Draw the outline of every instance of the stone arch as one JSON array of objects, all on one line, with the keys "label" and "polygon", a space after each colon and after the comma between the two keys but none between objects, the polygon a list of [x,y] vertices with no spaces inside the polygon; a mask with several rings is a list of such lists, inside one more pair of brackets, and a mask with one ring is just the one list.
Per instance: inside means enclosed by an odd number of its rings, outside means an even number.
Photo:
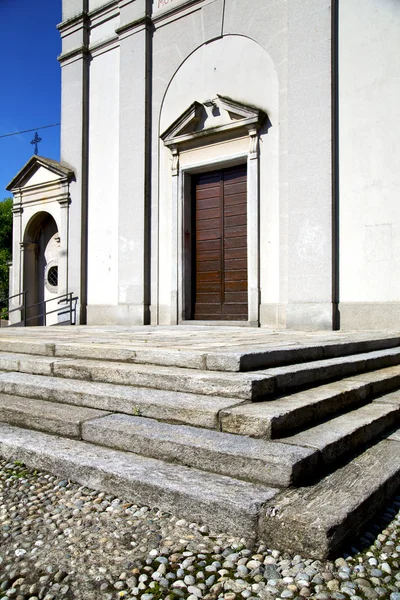
[{"label": "stone arch", "polygon": [[[44,325],[45,321],[43,314],[46,302],[48,311],[52,309],[48,301],[58,296],[58,262],[60,250],[60,241],[57,223],[52,215],[45,211],[40,211],[33,216],[27,224],[24,232],[22,245],[24,253],[23,270],[23,288],[26,292],[26,305],[31,307],[26,312],[27,325]],[[57,322],[57,314],[55,313],[46,320],[46,324],[52,324]]]},{"label": "stone arch", "polygon": [[194,100],[202,101],[213,97],[217,94],[230,97],[244,104],[255,104],[267,113],[273,125],[278,117],[278,76],[273,60],[266,50],[257,42],[251,38],[243,35],[231,34],[201,45],[184,59],[173,75],[167,86],[161,105],[159,124],[160,133],[166,129]]}]

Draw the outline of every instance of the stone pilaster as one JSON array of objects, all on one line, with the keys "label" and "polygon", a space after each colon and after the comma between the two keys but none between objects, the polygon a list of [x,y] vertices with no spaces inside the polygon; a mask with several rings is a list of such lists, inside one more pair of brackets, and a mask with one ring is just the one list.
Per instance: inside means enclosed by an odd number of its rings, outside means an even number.
[{"label": "stone pilaster", "polygon": [[149,322],[150,270],[150,241],[149,237],[150,219],[150,115],[151,98],[150,53],[151,49],[150,12],[150,3],[146,0],[121,0],[119,4],[120,10],[120,26],[117,30],[120,46],[119,131],[119,187],[118,228],[119,232],[118,265],[118,321],[133,324],[145,324]]},{"label": "stone pilaster", "polygon": [[286,327],[298,329],[331,329],[333,325],[333,277],[332,207],[332,3],[328,0],[313,0],[305,4],[296,0],[289,0],[288,5],[288,153],[287,157],[288,163],[288,253],[287,266],[288,290],[286,314]]},{"label": "stone pilaster", "polygon": [[69,252],[67,270],[68,289],[78,296],[77,323],[86,323],[87,291],[87,218],[88,186],[88,127],[89,59],[89,23],[86,0],[74,0],[71,12],[64,16],[70,19],[59,25],[62,41],[62,53],[59,59],[62,69],[61,136],[61,160],[73,168],[75,175],[75,181],[71,183],[70,189],[71,205],[69,209],[69,229],[68,233],[69,245]]}]

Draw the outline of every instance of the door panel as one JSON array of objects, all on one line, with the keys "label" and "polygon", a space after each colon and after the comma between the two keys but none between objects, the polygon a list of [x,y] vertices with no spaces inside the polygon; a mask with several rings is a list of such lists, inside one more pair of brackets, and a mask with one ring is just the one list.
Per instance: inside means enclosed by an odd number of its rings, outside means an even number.
[{"label": "door panel", "polygon": [[204,320],[248,320],[247,281],[247,172],[246,165],[203,174],[193,177],[194,219],[194,236],[192,268],[193,298],[193,318]]}]

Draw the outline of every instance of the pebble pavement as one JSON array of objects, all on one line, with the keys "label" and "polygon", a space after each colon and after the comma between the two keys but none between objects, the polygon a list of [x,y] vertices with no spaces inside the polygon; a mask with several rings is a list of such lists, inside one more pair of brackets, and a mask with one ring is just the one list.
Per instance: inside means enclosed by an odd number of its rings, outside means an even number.
[{"label": "pebble pavement", "polygon": [[97,600],[132,599],[151,600],[199,599],[210,600],[265,599],[368,600],[381,599],[400,600],[400,497],[395,497],[385,511],[353,544],[345,554],[334,561],[320,561],[298,555],[294,556],[271,549],[261,542],[249,549],[243,540],[211,532],[207,527],[188,522],[157,510],[130,504],[123,500],[44,473],[28,469],[22,463],[0,460],[0,600],[52,600],[61,599]]}]

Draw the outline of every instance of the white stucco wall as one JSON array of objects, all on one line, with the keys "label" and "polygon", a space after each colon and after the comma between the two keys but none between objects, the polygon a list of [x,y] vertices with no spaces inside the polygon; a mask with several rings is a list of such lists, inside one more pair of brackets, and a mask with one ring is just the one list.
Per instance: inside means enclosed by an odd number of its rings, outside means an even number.
[{"label": "white stucco wall", "polygon": [[[151,278],[151,323],[170,323],[173,257],[171,249],[171,219],[170,152],[160,142],[160,134],[195,100],[203,101],[220,94],[265,110],[271,127],[262,133],[260,147],[260,251],[261,325],[328,328],[332,325],[331,186],[331,3],[327,0],[218,0],[201,0],[191,3],[180,0],[153,0],[152,24],[146,15],[149,4],[141,0],[108,3],[103,0],[89,0],[90,20],[80,19],[64,26],[62,159],[74,167],[76,181],[71,187],[71,246],[70,279],[78,291],[85,265],[85,222],[80,227],[80,214],[84,214],[86,190],[85,110],[85,89],[89,84],[88,301],[88,322],[143,323],[148,319],[149,278]],[[70,18],[83,4],[83,0],[64,0],[64,18]],[[82,255],[82,269],[71,267],[80,264],[77,254]],[[92,30],[86,36],[87,24]]]},{"label": "white stucco wall", "polygon": [[382,302],[400,302],[400,279],[397,275],[400,270],[400,204],[399,200],[400,182],[400,60],[400,3],[395,0],[346,0],[340,3],[339,89],[340,159],[340,290],[342,325],[370,327],[384,325]]},{"label": "white stucco wall", "polygon": [[118,209],[119,202],[118,169],[119,119],[118,101],[119,93],[119,49],[115,49],[95,56],[90,67],[89,161],[88,224],[88,304],[101,305],[117,304],[118,300]]}]

